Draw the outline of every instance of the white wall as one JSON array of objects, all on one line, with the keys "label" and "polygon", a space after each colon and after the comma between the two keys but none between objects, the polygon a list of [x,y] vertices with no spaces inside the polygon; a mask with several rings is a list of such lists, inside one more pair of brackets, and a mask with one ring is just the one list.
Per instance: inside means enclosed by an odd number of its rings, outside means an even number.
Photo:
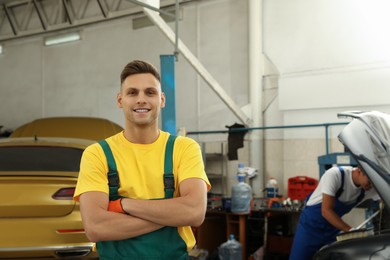
[{"label": "white wall", "polygon": [[[388,13],[390,2],[382,0],[318,0],[314,1],[306,0],[264,0],[264,52],[279,71],[277,84],[278,96],[268,110],[264,120],[269,125],[298,125],[346,122],[349,120],[337,118],[337,113],[346,110],[378,110],[390,113],[389,89],[390,77],[390,38],[386,32],[390,21]],[[266,158],[265,175],[276,177],[280,182],[285,195],[287,191],[287,179],[297,175],[305,175],[318,178],[317,156],[325,154],[325,128],[315,127],[267,131]],[[329,128],[329,152],[343,152],[343,146],[338,142],[337,136],[344,126],[334,126]],[[276,163],[282,161],[283,165]],[[272,159],[268,154],[273,154]]]},{"label": "white wall", "polygon": [[[283,0],[265,1],[265,31],[264,44],[265,52],[279,70],[279,109],[285,111],[284,116],[286,121],[300,121],[296,116],[298,112],[289,112],[301,110],[298,117],[306,119],[306,123],[319,121],[314,114],[320,113],[322,121],[326,120],[334,121],[335,111],[354,109],[369,109],[380,106],[381,110],[389,111],[389,101],[387,97],[390,91],[388,87],[390,80],[390,37],[386,32],[390,23],[390,18],[387,12],[390,7],[389,1],[379,0],[370,1],[364,0],[319,0],[315,1],[303,0],[287,1]],[[289,120],[289,116],[296,117]]]},{"label": "white wall", "polygon": [[[119,88],[119,75],[125,64],[134,59],[145,59],[160,67],[159,54],[173,54],[174,47],[155,26],[133,30],[131,17],[121,19],[81,28],[82,40],[73,43],[47,47],[43,46],[43,35],[3,43],[4,53],[0,57],[0,110],[13,112],[0,114],[0,123],[6,128],[12,129],[37,117],[73,115],[107,117],[123,126],[121,111],[115,107],[115,95]],[[246,1],[208,1],[185,5],[179,27],[179,34],[183,41],[225,89],[228,94],[234,96],[237,103],[244,106],[247,102],[247,32]],[[176,64],[177,125],[191,130],[220,129],[236,121],[234,114],[227,110],[224,104],[196,73],[183,56],[179,56],[179,60]],[[224,117],[219,117],[222,112]]]}]

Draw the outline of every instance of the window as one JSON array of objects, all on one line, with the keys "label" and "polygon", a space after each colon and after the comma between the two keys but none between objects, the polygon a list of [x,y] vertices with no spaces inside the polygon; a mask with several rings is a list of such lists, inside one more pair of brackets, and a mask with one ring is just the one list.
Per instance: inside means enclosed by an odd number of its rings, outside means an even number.
[{"label": "window", "polygon": [[80,162],[83,150],[74,148],[45,146],[22,146],[18,147],[0,147],[0,171],[69,171],[78,172],[79,170]]}]

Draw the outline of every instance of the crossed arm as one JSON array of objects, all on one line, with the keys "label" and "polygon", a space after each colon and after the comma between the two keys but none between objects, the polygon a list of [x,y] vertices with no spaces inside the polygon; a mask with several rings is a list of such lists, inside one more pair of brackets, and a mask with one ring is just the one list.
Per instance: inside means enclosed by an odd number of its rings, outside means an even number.
[{"label": "crossed arm", "polygon": [[180,197],[170,199],[158,200],[147,200],[123,199],[122,202],[123,209],[129,214],[122,214],[108,211],[109,200],[107,193],[97,192],[87,192],[80,195],[80,208],[84,226],[88,238],[93,242],[111,240],[121,240],[145,234],[159,229],[164,226],[199,226],[204,220],[207,204],[207,185],[202,179],[192,178],[181,182],[179,186]]}]

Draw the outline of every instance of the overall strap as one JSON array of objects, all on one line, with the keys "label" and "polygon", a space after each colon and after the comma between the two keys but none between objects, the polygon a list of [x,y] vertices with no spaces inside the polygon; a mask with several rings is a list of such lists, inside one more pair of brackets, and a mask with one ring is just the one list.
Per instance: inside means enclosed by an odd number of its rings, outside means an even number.
[{"label": "overall strap", "polygon": [[343,188],[344,184],[344,177],[345,173],[343,168],[340,166],[338,166],[339,171],[340,171],[342,180],[341,185],[340,187],[336,193],[335,197],[338,198],[339,198],[344,190]]},{"label": "overall strap", "polygon": [[358,202],[362,201],[363,197],[364,199],[365,194],[365,190],[362,188],[361,187],[361,191],[357,199],[356,203],[360,203]]},{"label": "overall strap", "polygon": [[119,194],[118,193],[119,185],[120,183],[118,174],[115,160],[111,150],[106,140],[100,140],[99,143],[103,149],[104,152],[107,160],[109,170],[107,176],[108,174],[109,193],[109,197],[110,201],[115,200],[120,198]]},{"label": "overall strap", "polygon": [[173,163],[173,150],[174,144],[176,137],[175,135],[170,135],[167,142],[166,146],[164,164],[164,186],[165,198],[173,198],[174,191],[175,189],[174,184]]}]

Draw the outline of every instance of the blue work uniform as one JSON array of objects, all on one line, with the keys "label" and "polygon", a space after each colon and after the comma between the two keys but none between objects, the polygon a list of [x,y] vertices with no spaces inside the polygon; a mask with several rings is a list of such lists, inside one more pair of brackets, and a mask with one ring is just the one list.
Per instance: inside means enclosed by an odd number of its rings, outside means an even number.
[{"label": "blue work uniform", "polygon": [[[311,260],[316,252],[323,246],[336,241],[336,236],[340,231],[328,222],[322,215],[321,209],[322,203],[309,206],[305,206],[300,216],[289,260]],[[342,182],[335,196],[335,203],[334,212],[340,217],[351,211],[364,197],[364,189],[362,189],[358,198],[354,201],[348,204],[340,201],[339,198],[343,191],[345,175],[344,170],[339,166]],[[306,200],[308,201],[311,195],[311,193]]]}]

